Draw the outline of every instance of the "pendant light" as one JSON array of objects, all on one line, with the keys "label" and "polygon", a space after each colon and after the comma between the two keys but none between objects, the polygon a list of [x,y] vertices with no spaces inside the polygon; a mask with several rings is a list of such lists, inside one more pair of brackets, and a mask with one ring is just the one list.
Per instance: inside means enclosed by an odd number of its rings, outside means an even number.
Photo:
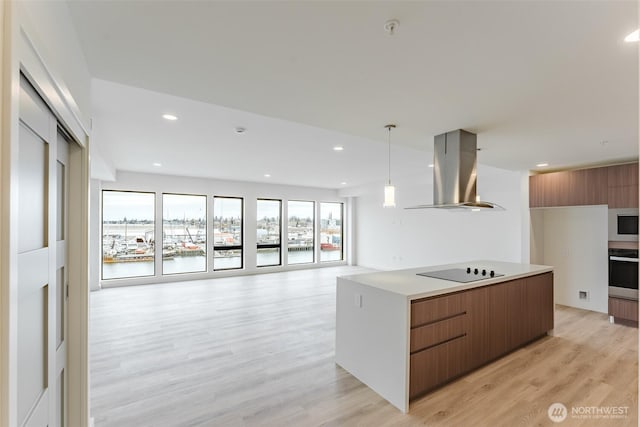
[{"label": "pendant light", "polygon": [[394,124],[389,124],[384,127],[388,129],[388,179],[387,183],[384,188],[384,202],[383,207],[395,207],[395,187],[391,183],[391,130],[397,126]]}]

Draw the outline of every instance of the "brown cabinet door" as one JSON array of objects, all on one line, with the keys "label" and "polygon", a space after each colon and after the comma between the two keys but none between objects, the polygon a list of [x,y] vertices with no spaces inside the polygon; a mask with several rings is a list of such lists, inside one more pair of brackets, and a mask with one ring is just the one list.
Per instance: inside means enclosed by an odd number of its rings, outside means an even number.
[{"label": "brown cabinet door", "polygon": [[530,202],[530,207],[539,207],[560,206],[565,205],[568,201],[566,197],[567,195],[568,181],[561,171],[558,173],[550,173],[530,176],[529,180],[530,186],[530,192],[529,196]]},{"label": "brown cabinet door", "polygon": [[566,206],[570,205],[570,194],[571,178],[569,174],[565,172],[556,172],[540,175],[543,177],[543,206]]},{"label": "brown cabinet door", "polygon": [[524,287],[526,304],[525,309],[525,330],[523,343],[545,334],[545,333],[554,328],[554,313],[553,290],[553,273],[547,273],[526,278]]},{"label": "brown cabinet door", "polygon": [[544,196],[542,180],[543,182],[543,175],[533,175],[529,177],[529,208],[535,208],[544,207],[543,202],[543,198]]},{"label": "brown cabinet door", "polygon": [[614,298],[610,297],[608,307],[609,305],[609,315],[616,317],[616,318],[634,321],[638,322],[638,301],[634,301],[620,298]]},{"label": "brown cabinet door", "polygon": [[639,199],[638,174],[638,163],[627,164],[608,167],[608,202],[609,208],[637,208]]},{"label": "brown cabinet door", "polygon": [[504,283],[498,285],[487,287],[488,310],[487,312],[488,320],[487,325],[488,329],[487,334],[487,341],[485,344],[487,347],[484,362],[497,358],[507,351],[507,326],[508,312],[507,288]]},{"label": "brown cabinet door", "polygon": [[554,320],[553,291],[553,273],[547,273],[496,285],[475,289],[467,292],[469,317],[469,344],[471,355],[469,360],[470,368],[475,368],[506,353],[531,340],[544,334],[553,328]]},{"label": "brown cabinet door", "polygon": [[566,172],[569,174],[568,199],[568,205],[575,206],[607,204],[608,200],[608,168],[593,168]]},{"label": "brown cabinet door", "polygon": [[624,186],[608,187],[608,202],[609,208],[638,208],[639,195],[638,193],[639,189],[638,185],[628,185]]},{"label": "brown cabinet door", "polygon": [[470,368],[475,368],[506,353],[511,339],[511,333],[509,329],[509,317],[515,316],[516,310],[509,306],[508,298],[512,296],[508,290],[508,283],[474,289],[468,292],[470,325],[469,330],[469,344],[471,355],[469,360]]},{"label": "brown cabinet door", "polygon": [[509,282],[505,284],[507,305],[506,316],[506,344],[505,353],[526,342],[528,305],[528,301],[526,301],[526,278]]},{"label": "brown cabinet door", "polygon": [[485,287],[481,287],[466,292],[468,312],[470,326],[468,334],[470,353],[470,360],[469,358],[470,369],[475,368],[483,364],[489,357],[490,350],[488,345],[490,337],[490,324],[494,323],[489,316],[489,288]]},{"label": "brown cabinet door", "polygon": [[628,164],[612,166],[606,168],[608,172],[608,183],[609,187],[616,187],[630,185],[635,185],[637,186],[639,182],[638,171],[638,163],[632,163]]}]

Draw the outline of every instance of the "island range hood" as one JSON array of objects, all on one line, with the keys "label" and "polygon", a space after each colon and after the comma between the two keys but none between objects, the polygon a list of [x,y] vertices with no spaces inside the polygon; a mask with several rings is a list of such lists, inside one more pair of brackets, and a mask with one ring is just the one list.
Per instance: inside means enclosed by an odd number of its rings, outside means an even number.
[{"label": "island range hood", "polygon": [[433,205],[419,205],[406,208],[411,209],[439,208],[448,209],[471,209],[475,210],[486,209],[505,210],[500,206],[494,203],[478,200],[476,196],[477,143],[477,136],[472,133],[459,129],[435,136],[434,141],[434,192]]}]

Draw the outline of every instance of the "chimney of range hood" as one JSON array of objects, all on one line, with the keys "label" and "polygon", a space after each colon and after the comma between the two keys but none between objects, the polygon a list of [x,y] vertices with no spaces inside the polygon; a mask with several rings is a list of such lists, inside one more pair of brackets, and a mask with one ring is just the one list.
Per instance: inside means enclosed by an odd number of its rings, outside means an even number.
[{"label": "chimney of range hood", "polygon": [[467,209],[493,209],[504,210],[499,205],[489,202],[476,200],[477,138],[473,133],[459,129],[435,136],[434,141],[434,188],[433,205],[420,205],[407,208],[408,209],[439,208],[454,209],[458,208]]}]

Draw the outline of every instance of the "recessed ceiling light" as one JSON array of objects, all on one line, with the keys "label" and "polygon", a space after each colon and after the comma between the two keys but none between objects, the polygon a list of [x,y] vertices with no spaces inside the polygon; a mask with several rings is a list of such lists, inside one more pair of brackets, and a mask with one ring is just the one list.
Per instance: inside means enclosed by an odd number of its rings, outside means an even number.
[{"label": "recessed ceiling light", "polygon": [[428,167],[433,168],[434,166],[434,164],[429,164]]},{"label": "recessed ceiling light", "polygon": [[344,149],[344,147],[342,146],[334,146],[333,149],[335,151],[343,151]]},{"label": "recessed ceiling light", "polygon": [[155,167],[161,167],[162,165],[162,164],[158,162],[154,162],[153,165]]},{"label": "recessed ceiling light", "polygon": [[345,181],[341,182],[341,185],[347,185],[347,182],[343,182]]},{"label": "recessed ceiling light", "polygon": [[236,127],[235,130],[236,133],[241,134],[246,132],[246,128],[242,127]]},{"label": "recessed ceiling light", "polygon": [[549,165],[548,163],[539,163],[535,165],[538,167],[545,167]]},{"label": "recessed ceiling light", "polygon": [[162,117],[167,120],[172,121],[176,121],[178,119],[177,116],[170,114],[163,114]]},{"label": "recessed ceiling light", "polygon": [[267,173],[265,174],[264,175],[265,178],[270,178],[271,176],[271,175]]},{"label": "recessed ceiling light", "polygon": [[624,41],[627,42],[636,42],[640,41],[640,30],[636,30],[634,31],[625,37]]}]

